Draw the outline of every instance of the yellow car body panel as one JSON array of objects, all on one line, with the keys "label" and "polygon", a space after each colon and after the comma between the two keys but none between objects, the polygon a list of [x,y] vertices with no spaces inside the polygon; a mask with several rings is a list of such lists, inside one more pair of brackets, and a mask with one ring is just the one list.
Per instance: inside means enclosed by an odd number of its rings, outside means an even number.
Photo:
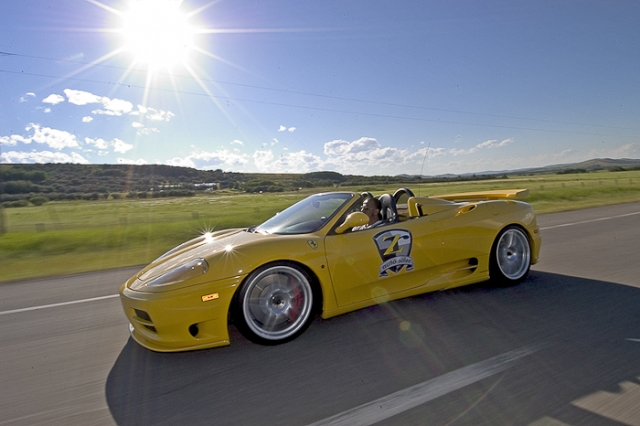
[{"label": "yellow car body panel", "polygon": [[[131,290],[126,284],[121,287],[120,294],[124,311],[131,325],[131,337],[145,348],[161,352],[172,352],[228,345],[229,344],[228,317],[229,302],[241,280],[241,276],[216,282],[206,283],[177,290],[158,293],[150,293]],[[204,302],[202,297],[217,293],[217,298]]]},{"label": "yellow car body panel", "polygon": [[[387,229],[394,229],[393,225],[349,234],[326,237],[327,257],[333,279],[334,290],[338,301],[338,308],[334,311],[324,309],[322,317],[326,318],[378,303],[418,294],[480,282],[489,279],[489,254],[500,226],[493,213],[496,209],[512,224],[519,224],[529,232],[533,265],[538,262],[541,240],[533,212],[522,215],[522,205],[505,201],[499,206],[484,204],[461,205],[447,202],[447,208],[442,208],[441,200],[431,198],[438,207],[432,215],[412,218],[397,224],[400,228],[411,231],[414,246],[412,253],[418,252],[421,256],[413,256],[413,267],[410,272],[404,268],[382,279],[377,276],[382,261],[372,241],[375,235]],[[477,216],[468,215],[471,211],[486,218],[478,222]],[[478,264],[469,265],[471,258]]]},{"label": "yellow car body panel", "polygon": [[[257,232],[250,229],[235,229],[206,234],[177,247],[159,258],[122,285],[120,291],[122,306],[129,321],[133,339],[143,346],[154,351],[169,352],[224,346],[230,344],[228,326],[238,291],[254,271],[271,264],[288,264],[305,271],[317,288],[315,302],[320,304],[318,311],[324,319],[375,304],[413,295],[489,280],[491,254],[497,237],[508,225],[524,230],[530,249],[530,265],[538,262],[541,240],[534,212],[528,204],[513,199],[526,194],[526,189],[452,195],[444,197],[409,197],[397,205],[397,221],[358,232],[343,231],[349,213],[359,210],[363,198],[354,193],[327,193],[325,198],[336,194],[335,211],[307,223],[294,223],[279,233]],[[187,278],[174,278],[175,270],[187,273]],[[314,202],[309,209],[318,208]]]}]

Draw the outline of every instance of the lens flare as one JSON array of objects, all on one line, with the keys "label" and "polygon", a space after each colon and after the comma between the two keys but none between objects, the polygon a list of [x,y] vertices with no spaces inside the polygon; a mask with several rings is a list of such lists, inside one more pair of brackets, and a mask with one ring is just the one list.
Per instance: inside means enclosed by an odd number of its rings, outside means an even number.
[{"label": "lens flare", "polygon": [[188,63],[189,52],[195,48],[194,37],[196,30],[189,22],[187,16],[180,9],[180,2],[173,0],[141,0],[130,3],[130,8],[123,14],[123,26],[120,31],[124,39],[124,50],[133,54],[135,62],[147,64],[151,68],[164,68],[170,71],[176,64],[184,65]]}]

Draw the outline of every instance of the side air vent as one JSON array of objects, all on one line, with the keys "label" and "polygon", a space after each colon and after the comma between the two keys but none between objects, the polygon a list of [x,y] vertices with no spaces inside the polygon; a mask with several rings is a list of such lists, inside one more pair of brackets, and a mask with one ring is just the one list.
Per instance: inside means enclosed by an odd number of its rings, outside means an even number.
[{"label": "side air vent", "polygon": [[457,215],[465,214],[475,209],[476,208],[476,204],[470,204],[460,208],[457,213]]},{"label": "side air vent", "polygon": [[150,331],[157,333],[155,326],[152,321],[150,316],[147,312],[138,309],[134,309],[135,315],[132,319],[137,323],[145,328]]}]

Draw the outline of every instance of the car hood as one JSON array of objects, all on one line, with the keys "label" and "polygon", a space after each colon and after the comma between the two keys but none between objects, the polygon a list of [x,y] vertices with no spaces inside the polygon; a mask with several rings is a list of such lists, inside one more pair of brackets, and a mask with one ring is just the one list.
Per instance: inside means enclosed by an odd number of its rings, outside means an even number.
[{"label": "car hood", "polygon": [[201,258],[206,260],[209,264],[208,279],[212,279],[211,273],[215,273],[215,279],[221,279],[241,273],[237,268],[231,268],[224,266],[234,262],[226,262],[227,258],[232,257],[245,246],[272,237],[267,234],[248,232],[244,229],[228,229],[212,233],[207,233],[184,243],[178,246],[159,257],[138,273],[136,277],[138,282],[136,287],[152,280],[194,259]]}]

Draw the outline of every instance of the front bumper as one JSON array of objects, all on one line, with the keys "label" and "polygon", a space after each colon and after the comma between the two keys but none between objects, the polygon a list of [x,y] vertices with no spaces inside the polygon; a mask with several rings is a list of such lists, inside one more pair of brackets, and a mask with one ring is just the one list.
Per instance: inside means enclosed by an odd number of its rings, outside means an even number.
[{"label": "front bumper", "polygon": [[132,291],[125,283],[120,290],[120,299],[126,316],[129,321],[132,338],[143,347],[157,352],[174,352],[208,348],[229,345],[228,317],[231,301],[236,290],[241,281],[241,276],[228,279],[161,292]]}]

